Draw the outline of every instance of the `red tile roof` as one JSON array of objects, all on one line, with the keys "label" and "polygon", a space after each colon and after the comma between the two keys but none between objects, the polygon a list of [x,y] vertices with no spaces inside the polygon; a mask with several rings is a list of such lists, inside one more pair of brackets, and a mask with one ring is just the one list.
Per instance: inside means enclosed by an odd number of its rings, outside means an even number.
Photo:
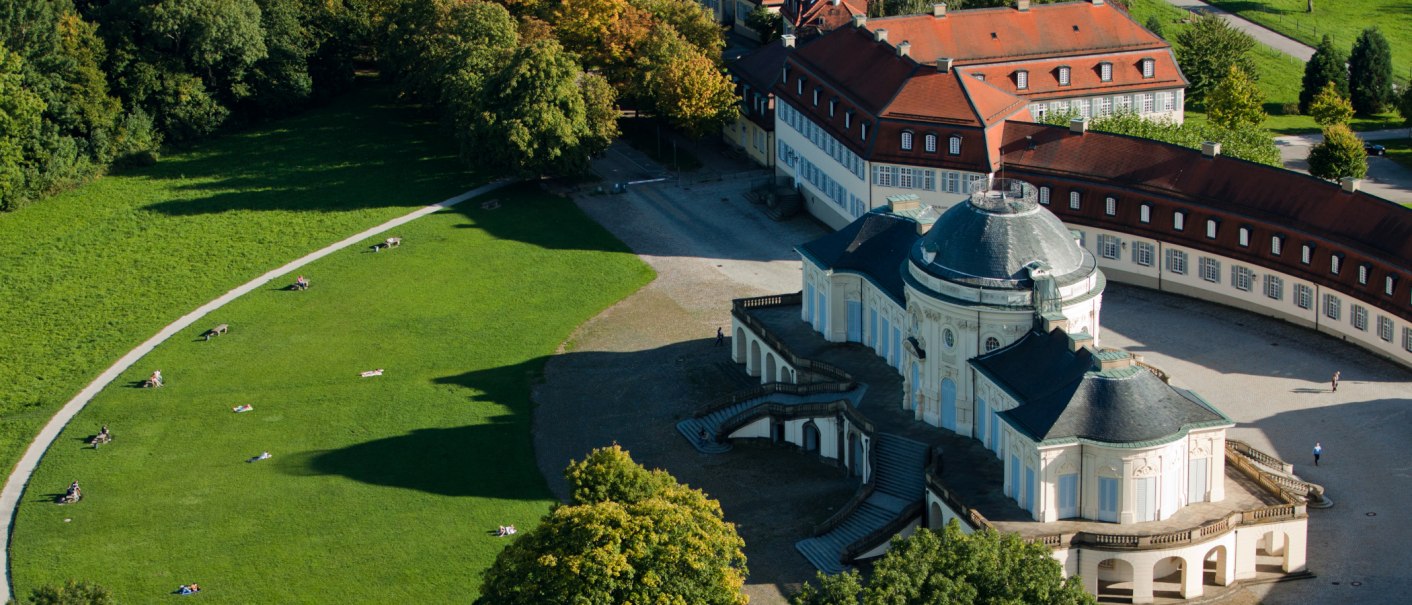
[{"label": "red tile roof", "polygon": [[1167,43],[1135,22],[1125,13],[1110,3],[1095,5],[1087,1],[1059,4],[1037,5],[1026,11],[1009,8],[977,9],[948,12],[945,16],[913,15],[869,20],[866,26],[868,30],[887,29],[890,40],[911,42],[913,58],[926,63],[945,57],[955,59],[958,65],[993,62],[999,60],[1026,60],[1147,49],[1156,51],[1168,48]]},{"label": "red tile roof", "polygon": [[[837,4],[829,0],[814,0],[811,2],[785,3],[782,13],[794,26],[796,30],[814,29],[820,32],[833,30],[850,24],[854,14],[868,15],[868,0],[842,0]],[[789,8],[803,4],[802,10],[796,15]]]},{"label": "red tile roof", "polygon": [[[1152,90],[1169,90],[1186,87],[1188,83],[1178,67],[1170,49],[1156,49],[1104,55],[1028,61],[999,64],[966,66],[961,69],[967,73],[983,75],[986,82],[1009,93],[1032,100],[1042,100],[1110,94],[1120,94]],[[1141,61],[1145,59],[1153,59],[1153,78],[1142,77]],[[1061,66],[1070,67],[1070,84],[1060,86],[1058,73]],[[1101,79],[1100,63],[1111,63],[1111,79],[1106,82]],[[1027,71],[1027,89],[1018,88],[1017,73],[1020,69]]]},{"label": "red tile roof", "polygon": [[[873,115],[882,113],[907,80],[920,66],[915,62],[897,56],[894,48],[886,43],[874,42],[871,33],[859,28],[844,28],[813,39],[800,45],[789,57],[789,61],[804,68],[810,81],[809,86],[825,83],[838,94],[852,99],[863,109]],[[792,80],[788,85],[793,93],[795,84]]]}]

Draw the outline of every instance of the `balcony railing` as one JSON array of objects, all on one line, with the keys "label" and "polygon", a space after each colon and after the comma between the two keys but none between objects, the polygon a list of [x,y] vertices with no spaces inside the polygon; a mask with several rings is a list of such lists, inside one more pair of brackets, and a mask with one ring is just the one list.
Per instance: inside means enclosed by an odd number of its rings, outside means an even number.
[{"label": "balcony railing", "polygon": [[818,377],[813,382],[853,382],[853,376],[841,368],[824,362],[798,357],[774,334],[761,322],[746,310],[774,306],[789,306],[802,304],[802,293],[792,293],[737,299],[733,301],[732,316],[746,326],[772,349],[780,354],[787,364],[795,368],[801,380],[805,377]]}]

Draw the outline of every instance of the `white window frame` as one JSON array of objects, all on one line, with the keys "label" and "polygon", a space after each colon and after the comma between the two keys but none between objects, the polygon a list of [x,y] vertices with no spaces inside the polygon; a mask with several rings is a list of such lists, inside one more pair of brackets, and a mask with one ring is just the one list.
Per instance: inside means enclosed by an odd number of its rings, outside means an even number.
[{"label": "white window frame", "polygon": [[1354,304],[1351,307],[1351,323],[1355,329],[1362,331],[1367,331],[1368,325],[1368,312],[1365,306]]},{"label": "white window frame", "polygon": [[1050,188],[1047,186],[1040,186],[1039,189],[1039,203],[1043,205],[1050,205]]},{"label": "white window frame", "polygon": [[1380,314],[1377,319],[1378,330],[1378,334],[1381,339],[1386,342],[1392,342],[1394,333],[1394,325],[1391,319]]},{"label": "white window frame", "polygon": [[1142,77],[1146,79],[1150,79],[1155,77],[1155,59],[1146,58],[1141,60],[1141,69]]},{"label": "white window frame", "polygon": [[1117,200],[1113,197],[1109,196],[1105,198],[1105,214],[1108,216],[1116,216],[1117,212]]},{"label": "white window frame", "polygon": [[1074,210],[1081,210],[1081,193],[1077,190],[1071,190],[1069,197],[1069,209]]},{"label": "white window frame", "polygon": [[1060,66],[1057,71],[1058,83],[1059,86],[1069,86],[1071,82],[1071,77],[1070,68],[1067,66]]},{"label": "white window frame", "polygon": [[1155,248],[1151,243],[1139,241],[1133,242],[1132,251],[1133,262],[1139,266],[1150,267],[1153,265]]},{"label": "white window frame", "polygon": [[1360,285],[1365,285],[1368,283],[1371,270],[1370,266],[1366,264],[1360,264],[1358,270],[1358,280]]},{"label": "white window frame", "polygon": [[1275,275],[1269,274],[1264,275],[1264,291],[1266,296],[1274,300],[1283,300],[1284,284],[1283,279]]},{"label": "white window frame", "polygon": [[1100,255],[1104,258],[1111,259],[1119,259],[1121,256],[1121,239],[1115,236],[1104,234],[1098,235],[1098,247]]},{"label": "white window frame", "polygon": [[1149,224],[1151,221],[1152,208],[1150,204],[1144,204],[1146,203],[1140,205],[1139,221],[1144,224]]},{"label": "white window frame", "polygon": [[1216,239],[1218,234],[1219,222],[1215,219],[1208,219],[1206,223],[1206,237],[1209,239]]},{"label": "white window frame", "polygon": [[1327,292],[1324,296],[1324,315],[1330,319],[1337,320],[1341,319],[1341,300],[1335,295]]},{"label": "white window frame", "polygon": [[1336,253],[1331,255],[1330,271],[1334,275],[1338,275],[1341,270],[1342,255]]},{"label": "white window frame", "polygon": [[911,151],[913,148],[913,141],[914,133],[909,130],[904,130],[901,134],[901,149],[904,151]]},{"label": "white window frame", "polygon": [[1240,227],[1238,231],[1238,245],[1242,247],[1249,247],[1250,241],[1250,236],[1251,232],[1249,228],[1245,227]]},{"label": "white window frame", "polygon": [[816,108],[819,104],[820,95],[821,91],[821,88],[817,87],[813,91],[813,104]]},{"label": "white window frame", "polygon": [[1277,235],[1271,237],[1271,254],[1279,257],[1282,253],[1284,237]]},{"label": "white window frame", "polygon": [[1295,284],[1294,292],[1295,294],[1295,302],[1296,306],[1302,309],[1312,309],[1313,305],[1313,291],[1312,287],[1302,284]]},{"label": "white window frame", "polygon": [[1166,256],[1167,271],[1174,274],[1183,275],[1187,275],[1187,253],[1183,251],[1174,249],[1168,249]]},{"label": "white window frame", "polygon": [[962,137],[958,135],[952,135],[948,137],[948,153],[951,155],[959,155],[961,152]]},{"label": "white window frame", "polygon": [[1209,257],[1199,257],[1199,272],[1202,279],[1208,282],[1215,283],[1220,283],[1221,279],[1221,272],[1220,261]]},{"label": "white window frame", "polygon": [[1108,62],[1103,62],[1099,64],[1099,70],[1100,80],[1103,82],[1112,82],[1112,64]]},{"label": "white window frame", "polygon": [[1016,70],[1016,82],[1018,90],[1024,90],[1028,89],[1028,70]]},{"label": "white window frame", "polygon": [[1253,271],[1247,267],[1237,265],[1233,265],[1231,271],[1232,286],[1239,290],[1248,292],[1253,289],[1254,275]]},{"label": "white window frame", "polygon": [[1312,264],[1313,245],[1308,244],[1302,245],[1301,254],[1301,263],[1307,265]]},{"label": "white window frame", "polygon": [[926,152],[933,153],[937,152],[937,135],[933,133],[924,134],[924,147]]},{"label": "white window frame", "polygon": [[1176,231],[1184,231],[1186,212],[1178,210],[1179,211],[1174,211],[1173,218],[1173,229]]}]

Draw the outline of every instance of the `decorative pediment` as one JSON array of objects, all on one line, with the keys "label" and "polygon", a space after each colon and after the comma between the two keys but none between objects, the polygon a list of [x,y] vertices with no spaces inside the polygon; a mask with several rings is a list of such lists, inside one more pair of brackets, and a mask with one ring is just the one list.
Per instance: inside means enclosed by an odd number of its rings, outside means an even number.
[{"label": "decorative pediment", "polygon": [[1150,465],[1145,464],[1134,470],[1133,477],[1138,478],[1151,476],[1157,474],[1157,469]]}]

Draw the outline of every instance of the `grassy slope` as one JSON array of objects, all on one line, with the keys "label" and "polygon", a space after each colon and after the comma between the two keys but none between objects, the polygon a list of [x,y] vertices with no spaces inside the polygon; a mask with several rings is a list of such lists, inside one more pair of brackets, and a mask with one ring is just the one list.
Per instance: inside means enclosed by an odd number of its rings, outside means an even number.
[{"label": "grassy slope", "polygon": [[0,314],[0,362],[0,467],[6,474],[30,438],[58,407],[116,358],[172,320],[244,281],[309,251],[427,203],[437,201],[479,185],[485,178],[466,170],[438,126],[407,110],[394,108],[379,90],[365,90],[325,107],[251,132],[224,137],[193,151],[168,156],[156,166],[107,177],[14,214],[0,215],[0,298],[6,311]]},{"label": "grassy slope", "polygon": [[[1266,97],[1265,109],[1269,116],[1263,126],[1278,134],[1318,132],[1320,128],[1310,116],[1283,114],[1284,105],[1297,104],[1304,70],[1304,62],[1266,46],[1257,44],[1253,56],[1261,88]],[[1164,26],[1163,35],[1175,44],[1176,36],[1186,26],[1181,22],[1189,16],[1187,12],[1172,6],[1163,0],[1131,0],[1130,12],[1139,23],[1145,23],[1149,16],[1157,16]],[[1370,130],[1401,127],[1402,119],[1394,112],[1377,116],[1355,118],[1349,126],[1356,130]],[[1187,109],[1187,120],[1205,120],[1204,113]],[[1226,3],[1221,3],[1224,8],[1231,9]],[[1246,1],[1238,4],[1254,4]]]},{"label": "grassy slope", "polygon": [[1376,26],[1387,39],[1393,52],[1395,79],[1404,80],[1408,77],[1412,59],[1412,3],[1406,0],[1315,0],[1315,13],[1306,13],[1307,0],[1213,0],[1220,7],[1311,46],[1316,46],[1324,35],[1331,35],[1336,45],[1348,52],[1362,31],[1367,27]]},{"label": "grassy slope", "polygon": [[[230,334],[202,343],[195,328],[161,346],[86,409],[47,456],[20,511],[13,544],[15,581],[21,593],[38,584],[79,576],[111,587],[121,602],[150,602],[184,582],[198,581],[206,588],[202,602],[440,602],[469,599],[478,593],[479,575],[506,542],[486,534],[499,524],[532,525],[551,504],[531,451],[529,389],[546,358],[576,325],[650,280],[651,271],[568,202],[525,187],[488,195],[506,204],[500,210],[483,210],[475,200],[400,228],[406,244],[383,254],[350,248],[304,270],[315,285],[309,292],[257,291],[223,309],[208,323],[229,322]],[[84,484],[85,501],[60,507],[45,501],[75,478]],[[116,443],[96,451],[79,446],[103,422],[114,428]],[[130,388],[154,368],[162,368],[169,385],[161,390]],[[359,379],[358,371],[385,367],[382,378]],[[251,464],[242,461],[266,449],[274,459]],[[232,414],[231,405],[254,404],[251,413]]]}]

